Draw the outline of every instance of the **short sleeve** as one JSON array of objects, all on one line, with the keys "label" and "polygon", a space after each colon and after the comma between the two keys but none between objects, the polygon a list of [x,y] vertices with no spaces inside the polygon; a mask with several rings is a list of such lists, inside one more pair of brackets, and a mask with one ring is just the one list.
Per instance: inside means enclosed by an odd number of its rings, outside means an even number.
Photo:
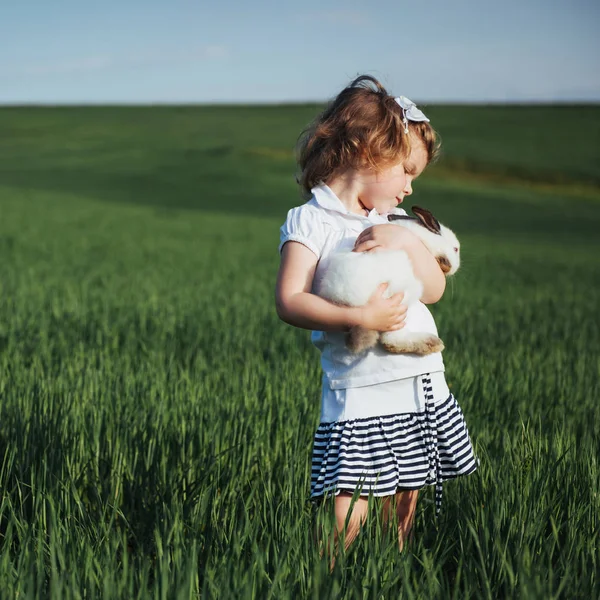
[{"label": "short sleeve", "polygon": [[281,252],[284,244],[289,241],[299,242],[308,248],[320,259],[325,242],[325,228],[318,210],[308,205],[304,205],[291,209],[288,213],[286,221],[280,228],[280,237],[279,252]]}]

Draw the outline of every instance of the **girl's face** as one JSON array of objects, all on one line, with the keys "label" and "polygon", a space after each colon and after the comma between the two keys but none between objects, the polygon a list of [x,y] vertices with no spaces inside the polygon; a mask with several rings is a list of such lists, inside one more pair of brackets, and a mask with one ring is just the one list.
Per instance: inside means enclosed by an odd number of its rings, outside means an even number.
[{"label": "girl's face", "polygon": [[384,214],[390,211],[403,201],[404,197],[412,194],[412,182],[420,175],[427,165],[427,152],[422,141],[411,134],[411,152],[409,157],[402,163],[393,166],[378,173],[364,172],[360,175],[361,189],[358,200],[368,210],[376,209],[379,214]]}]

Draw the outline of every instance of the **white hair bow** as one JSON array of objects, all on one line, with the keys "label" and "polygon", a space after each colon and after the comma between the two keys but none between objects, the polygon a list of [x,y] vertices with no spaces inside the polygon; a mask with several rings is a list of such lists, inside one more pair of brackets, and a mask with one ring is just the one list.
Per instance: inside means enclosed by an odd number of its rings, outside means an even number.
[{"label": "white hair bow", "polygon": [[416,104],[404,96],[394,98],[403,111],[403,120],[405,133],[408,133],[408,120],[415,122],[430,121],[421,110],[417,108]]}]

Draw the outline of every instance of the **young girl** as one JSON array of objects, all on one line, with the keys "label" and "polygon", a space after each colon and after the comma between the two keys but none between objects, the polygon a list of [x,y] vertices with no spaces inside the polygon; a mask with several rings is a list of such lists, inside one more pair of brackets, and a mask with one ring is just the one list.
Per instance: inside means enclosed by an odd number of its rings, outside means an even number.
[{"label": "young girl", "polygon": [[[391,97],[376,79],[362,75],[345,88],[301,136],[298,152],[301,186],[309,202],[290,210],[281,231],[281,260],[276,289],[276,305],[279,318],[294,326],[312,330],[312,341],[320,351],[323,371],[320,424],[315,434],[312,462],[311,498],[317,501],[333,496],[338,535],[344,532],[346,548],[352,543],[366,517],[369,495],[382,498],[383,522],[387,525],[395,509],[398,525],[398,543],[401,551],[413,523],[419,488],[436,483],[436,509],[441,504],[441,482],[476,470],[477,464],[462,413],[446,384],[441,352],[424,356],[386,353],[380,346],[355,356],[345,346],[345,331],[356,324],[371,330],[390,331],[406,326],[438,334],[427,304],[439,301],[445,289],[445,278],[437,262],[416,236],[407,229],[387,222],[387,212],[407,213],[395,207],[412,193],[412,184],[439,150],[436,135],[424,114],[409,99]],[[421,302],[407,311],[401,293],[385,298],[386,284],[382,284],[363,308],[336,306],[317,296],[320,276],[326,269],[328,258],[340,245],[350,243],[358,253],[380,249],[403,249],[409,254],[415,273],[425,286]],[[360,495],[354,503],[350,502],[357,487]]]}]

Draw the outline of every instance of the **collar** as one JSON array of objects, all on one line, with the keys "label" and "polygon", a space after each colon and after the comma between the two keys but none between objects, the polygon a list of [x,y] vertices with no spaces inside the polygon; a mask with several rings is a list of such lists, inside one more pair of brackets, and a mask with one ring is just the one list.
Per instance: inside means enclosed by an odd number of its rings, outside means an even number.
[{"label": "collar", "polygon": [[346,207],[333,191],[326,184],[322,183],[310,189],[313,197],[318,205],[325,209],[341,213],[347,216],[362,219],[371,219],[372,217],[379,216],[379,214],[376,209],[372,209],[367,216],[354,213],[349,211]]}]

